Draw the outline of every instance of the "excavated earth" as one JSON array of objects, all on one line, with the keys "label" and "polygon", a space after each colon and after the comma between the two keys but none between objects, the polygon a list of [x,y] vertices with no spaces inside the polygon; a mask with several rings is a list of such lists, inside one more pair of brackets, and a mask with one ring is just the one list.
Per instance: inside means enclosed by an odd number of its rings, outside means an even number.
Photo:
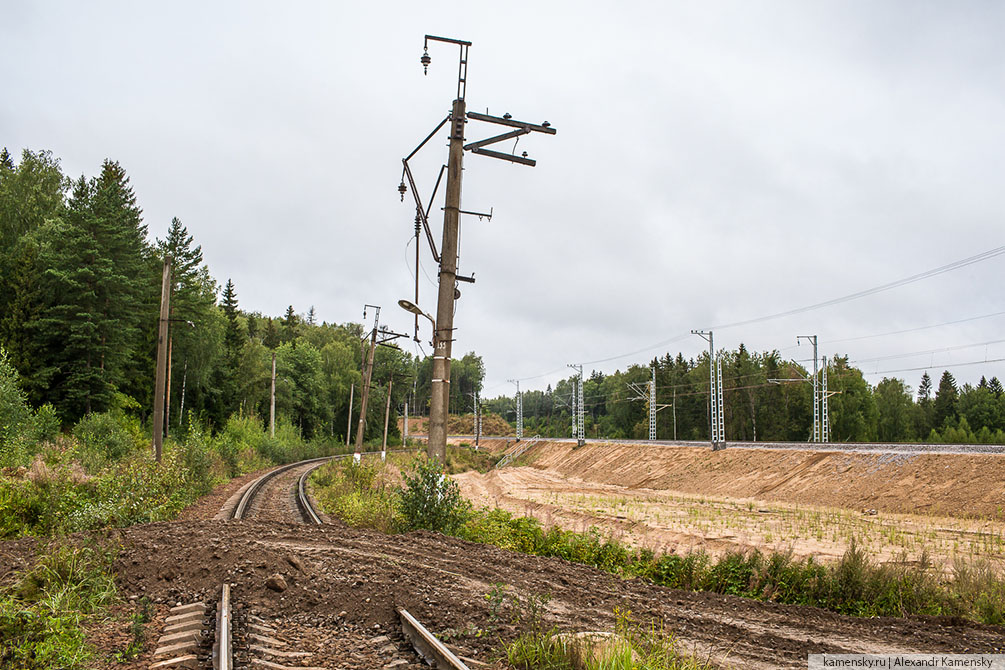
[{"label": "excavated earth", "polygon": [[[102,668],[149,668],[151,646],[132,663],[117,663],[110,654],[128,641],[128,614],[144,595],[154,603],[154,620],[147,625],[147,639],[156,638],[169,605],[218,599],[221,582],[228,580],[243,614],[270,622],[294,644],[315,654],[304,665],[331,668],[422,668],[401,637],[396,609],[403,606],[468,660],[470,668],[507,667],[499,655],[503,643],[513,639],[527,622],[515,623],[512,609],[499,611],[496,599],[486,597],[503,589],[523,600],[547,598],[543,625],[566,631],[611,630],[616,608],[630,610],[636,621],[660,621],[676,635],[682,647],[725,667],[805,668],[808,653],[908,652],[1005,653],[1005,628],[946,618],[853,618],[811,608],[757,602],[735,597],[673,590],[634,579],[625,580],[594,569],[558,560],[524,555],[427,532],[390,535],[351,528],[337,521],[312,527],[284,520],[286,513],[244,521],[214,520],[224,503],[251,477],[231,482],[187,511],[181,520],[73,536],[75,541],[92,539],[118,550],[115,566],[119,591],[126,603],[111,620],[91,623],[90,637],[104,652]],[[0,543],[0,582],[29,563],[37,545],[31,538]],[[286,590],[272,590],[265,584],[277,574],[287,582]],[[270,495],[289,495],[289,479]]]}]

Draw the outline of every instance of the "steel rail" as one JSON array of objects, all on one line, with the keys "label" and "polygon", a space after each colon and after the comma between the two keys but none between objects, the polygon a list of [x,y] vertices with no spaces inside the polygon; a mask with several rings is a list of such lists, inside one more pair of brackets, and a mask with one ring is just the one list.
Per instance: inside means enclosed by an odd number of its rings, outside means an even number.
[{"label": "steel rail", "polygon": [[301,461],[276,468],[258,478],[254,483],[250,485],[243,495],[232,513],[231,518],[237,520],[243,519],[246,511],[251,502],[266,482],[278,475],[289,470],[302,465],[313,462],[318,462],[330,460],[335,457],[329,456]]},{"label": "steel rail", "polygon": [[222,586],[220,600],[217,613],[216,641],[213,650],[213,664],[214,670],[232,670],[233,666],[231,626],[230,584],[226,582]]},{"label": "steel rail", "polygon": [[404,608],[397,608],[403,632],[419,654],[426,662],[439,670],[469,670],[466,665]]},{"label": "steel rail", "polygon": [[[310,501],[306,489],[306,482],[308,478],[317,468],[321,467],[322,463],[318,463],[305,471],[299,479],[297,489],[297,503],[306,522],[315,525],[320,525],[323,523]],[[333,460],[345,459],[345,455],[331,458]]]}]

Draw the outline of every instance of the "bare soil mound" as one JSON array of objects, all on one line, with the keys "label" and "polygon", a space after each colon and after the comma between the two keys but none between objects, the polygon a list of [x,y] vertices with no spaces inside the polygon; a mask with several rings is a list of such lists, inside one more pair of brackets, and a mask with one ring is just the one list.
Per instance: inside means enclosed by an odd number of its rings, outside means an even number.
[{"label": "bare soil mound", "polygon": [[669,490],[692,494],[829,506],[855,510],[870,509],[887,512],[971,518],[1005,519],[1005,456],[990,454],[930,454],[751,449],[727,449],[715,452],[707,448],[680,446],[592,444],[576,449],[573,444],[546,442],[532,448],[532,467],[553,471],[565,477],[638,489]]}]

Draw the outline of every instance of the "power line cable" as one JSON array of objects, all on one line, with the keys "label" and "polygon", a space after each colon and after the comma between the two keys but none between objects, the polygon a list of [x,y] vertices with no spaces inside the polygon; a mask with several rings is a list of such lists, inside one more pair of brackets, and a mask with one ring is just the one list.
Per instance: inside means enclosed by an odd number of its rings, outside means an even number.
[{"label": "power line cable", "polygon": [[[785,311],[744,320],[712,326],[710,330],[720,330],[787,317],[863,298],[946,273],[1005,254],[1005,245],[1003,245],[905,278],[825,301]],[[690,333],[681,333],[670,338],[630,352],[584,362],[584,366],[613,361],[646,352],[688,338]],[[552,372],[521,378],[521,381],[542,378],[563,368],[559,368]],[[1005,314],[1001,312],[972,319],[965,319],[958,322]],[[944,325],[957,322],[948,322]]]},{"label": "power line cable", "polygon": [[907,368],[870,372],[862,371],[862,375],[874,375],[887,374],[901,372],[927,371],[933,368],[942,368],[959,367],[983,364],[1001,362],[1005,361],[1005,358],[998,358],[996,359],[988,359],[959,363],[942,364],[935,366],[930,366]]},{"label": "power line cable", "polygon": [[757,323],[807,312],[873,295],[929,278],[999,256],[1005,252],[1005,245],[920,273],[885,284],[822,302],[773,314],[720,325],[712,326],[711,329],[719,330]]},{"label": "power line cable", "polygon": [[856,364],[883,361],[922,355],[927,355],[936,353],[940,353],[994,344],[999,344],[1005,342],[1005,338],[970,344],[952,346],[900,354],[896,354],[867,358],[857,359],[849,361]]}]

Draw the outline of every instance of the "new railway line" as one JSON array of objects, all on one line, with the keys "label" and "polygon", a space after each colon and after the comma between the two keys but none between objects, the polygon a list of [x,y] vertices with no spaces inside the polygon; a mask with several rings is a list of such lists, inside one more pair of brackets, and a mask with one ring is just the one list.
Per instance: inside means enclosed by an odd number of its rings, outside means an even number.
[{"label": "new railway line", "polygon": [[[912,454],[929,453],[960,454],[1005,454],[1005,445],[904,443],[882,442],[863,443],[815,442],[725,441],[719,448],[727,448],[781,450],[806,450],[834,452],[908,453]],[[671,440],[655,440],[594,437],[585,439],[587,444],[614,444],[710,448],[710,441]],[[567,444],[576,444],[578,439],[565,437],[543,437],[542,441]],[[475,435],[458,434],[449,436],[450,440],[475,440]],[[514,436],[491,436],[481,435],[482,440],[515,440]],[[411,435],[416,438],[425,438],[425,435]]]}]

